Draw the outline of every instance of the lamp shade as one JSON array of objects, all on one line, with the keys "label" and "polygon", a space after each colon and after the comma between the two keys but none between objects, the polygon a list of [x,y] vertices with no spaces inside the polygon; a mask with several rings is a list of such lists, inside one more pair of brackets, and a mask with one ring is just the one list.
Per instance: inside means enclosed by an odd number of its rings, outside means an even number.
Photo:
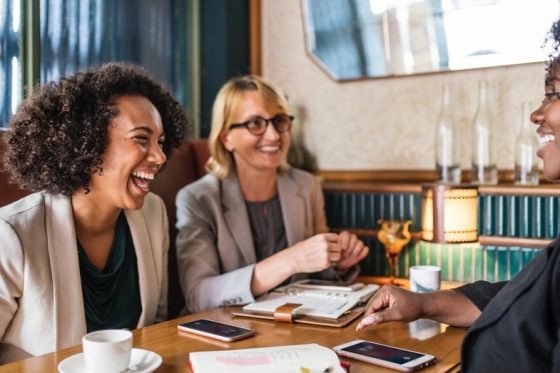
[{"label": "lamp shade", "polygon": [[478,190],[476,186],[465,184],[457,184],[453,185],[445,184],[425,184],[422,189],[422,240],[437,243],[459,243],[476,242],[478,239]]}]

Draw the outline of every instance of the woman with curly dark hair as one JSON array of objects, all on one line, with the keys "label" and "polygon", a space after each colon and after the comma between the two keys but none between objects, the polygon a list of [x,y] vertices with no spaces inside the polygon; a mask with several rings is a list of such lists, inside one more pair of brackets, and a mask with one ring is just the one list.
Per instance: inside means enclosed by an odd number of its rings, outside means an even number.
[{"label": "woman with curly dark hair", "polygon": [[[392,321],[411,321],[421,318],[428,318],[452,325],[470,328],[462,344],[461,361],[461,372],[560,372],[560,239],[557,238],[537,257],[510,281],[493,283],[480,281],[451,290],[446,290],[423,294],[414,293],[392,286],[384,286],[376,293],[367,306],[365,317],[358,326],[358,331],[368,325]],[[543,103],[531,115],[531,121],[538,126],[536,131],[540,138],[541,145],[536,155],[543,159],[543,170],[546,178],[560,181],[560,20],[553,25],[547,38],[554,50],[547,65],[544,85],[545,91]],[[366,340],[368,335],[361,335]]]},{"label": "woman with curly dark hair", "polygon": [[150,193],[150,184],[172,150],[178,146],[188,134],[188,120],[181,105],[141,67],[125,63],[108,63],[43,86],[22,103],[9,124],[5,162],[14,182],[36,192],[0,209],[0,234],[2,245],[0,252],[0,364],[31,355],[38,355],[81,343],[82,335],[94,330],[114,328],[134,329],[166,319],[168,226],[164,203],[158,196]]}]

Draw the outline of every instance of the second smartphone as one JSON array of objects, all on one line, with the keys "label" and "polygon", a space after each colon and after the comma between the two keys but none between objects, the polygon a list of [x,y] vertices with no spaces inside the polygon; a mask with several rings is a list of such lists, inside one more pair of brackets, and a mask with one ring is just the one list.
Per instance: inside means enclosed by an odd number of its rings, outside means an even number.
[{"label": "second smartphone", "polygon": [[194,321],[183,323],[178,325],[179,330],[227,342],[231,342],[252,336],[254,333],[253,329],[244,328],[207,319],[199,319]]},{"label": "second smartphone", "polygon": [[345,344],[333,347],[333,349],[338,355],[394,369],[405,372],[413,372],[429,365],[433,364],[437,361],[434,356],[367,341],[363,340],[356,340]]}]

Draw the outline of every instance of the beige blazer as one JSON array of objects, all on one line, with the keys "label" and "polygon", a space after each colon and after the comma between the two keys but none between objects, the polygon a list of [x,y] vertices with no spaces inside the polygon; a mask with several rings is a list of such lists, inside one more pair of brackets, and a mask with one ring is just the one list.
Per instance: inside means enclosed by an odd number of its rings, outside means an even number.
[{"label": "beige blazer", "polygon": [[[228,305],[249,303],[255,301],[250,288],[256,257],[248,214],[238,179],[234,177],[220,180],[211,175],[207,175],[180,190],[176,198],[178,235],[176,244],[179,276],[188,311],[193,313]],[[288,245],[291,246],[316,234],[328,232],[321,185],[314,175],[292,168],[287,174],[279,175],[277,185]],[[334,270],[329,268],[314,277],[334,278]],[[306,278],[308,274],[296,274],[291,280]],[[346,274],[354,279],[359,269]]]},{"label": "beige blazer", "polygon": [[[29,355],[37,355],[79,344],[86,329],[76,238],[70,199],[43,193],[35,193],[0,209],[0,365]],[[167,254],[169,243],[167,218],[164,204],[158,196],[149,193],[141,210],[125,210],[125,215],[131,231],[137,257],[142,309],[138,328],[166,319],[167,297]]]}]

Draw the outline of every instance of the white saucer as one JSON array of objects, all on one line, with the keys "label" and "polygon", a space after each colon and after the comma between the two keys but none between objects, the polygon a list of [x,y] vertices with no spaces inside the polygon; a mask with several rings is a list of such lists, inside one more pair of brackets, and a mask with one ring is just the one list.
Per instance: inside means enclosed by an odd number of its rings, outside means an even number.
[{"label": "white saucer", "polygon": [[[162,364],[162,357],[156,353],[148,350],[133,348],[131,352],[131,359],[129,367],[124,373],[151,373]],[[64,360],[57,366],[60,373],[89,373],[85,364],[83,353],[79,353]]]}]

